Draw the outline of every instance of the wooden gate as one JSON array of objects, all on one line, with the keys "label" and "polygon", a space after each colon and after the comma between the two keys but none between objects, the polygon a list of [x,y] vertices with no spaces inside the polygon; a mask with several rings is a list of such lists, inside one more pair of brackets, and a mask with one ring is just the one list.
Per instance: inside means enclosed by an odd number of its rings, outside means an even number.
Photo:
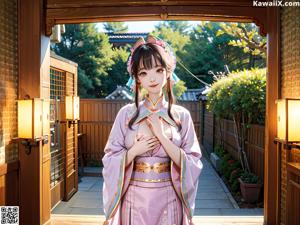
[{"label": "wooden gate", "polygon": [[78,124],[71,124],[69,127],[65,119],[65,96],[77,96],[77,64],[71,62],[61,57],[51,54],[50,66],[50,97],[51,101],[50,106],[50,112],[51,150],[51,174],[50,178],[51,198],[51,208],[53,209],[60,200],[69,200],[74,193],[78,190],[78,182],[77,137]]}]

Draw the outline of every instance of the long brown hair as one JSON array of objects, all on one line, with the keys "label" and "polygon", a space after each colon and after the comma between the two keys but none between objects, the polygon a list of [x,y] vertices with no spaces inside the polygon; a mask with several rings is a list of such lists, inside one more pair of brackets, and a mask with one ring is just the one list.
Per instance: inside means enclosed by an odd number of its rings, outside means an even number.
[{"label": "long brown hair", "polygon": [[[135,89],[135,105],[137,109],[134,115],[129,122],[129,127],[132,131],[132,126],[138,117],[140,112],[139,109],[139,96],[140,84],[138,80],[138,73],[141,63],[145,69],[149,70],[156,66],[160,65],[166,69],[167,73],[167,82],[166,87],[167,95],[169,104],[168,105],[168,114],[171,119],[175,122],[179,131],[180,131],[182,127],[180,121],[176,121],[173,116],[171,112],[172,105],[176,101],[173,95],[170,78],[173,72],[171,68],[172,60],[170,56],[166,52],[162,51],[160,47],[158,47],[154,44],[150,43],[145,43],[137,48],[132,54],[132,66],[130,71],[136,82]],[[153,60],[156,63],[153,66]]]}]

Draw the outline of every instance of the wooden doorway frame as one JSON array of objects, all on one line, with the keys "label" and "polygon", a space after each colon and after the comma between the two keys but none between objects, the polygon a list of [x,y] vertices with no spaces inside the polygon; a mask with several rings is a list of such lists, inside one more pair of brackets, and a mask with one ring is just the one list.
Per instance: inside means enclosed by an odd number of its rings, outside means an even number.
[{"label": "wooden doorway frame", "polygon": [[[280,62],[280,21],[279,8],[273,7],[265,8],[252,6],[252,0],[223,0],[204,0],[192,1],[156,0],[152,1],[144,0],[139,1],[129,0],[114,1],[94,0],[87,1],[83,0],[19,0],[19,99],[23,99],[25,96],[45,98],[49,97],[48,76],[49,78],[50,42],[49,37],[53,25],[63,23],[99,22],[104,21],[164,20],[200,20],[221,21],[254,22],[260,27],[260,33],[267,36],[267,88],[265,146],[265,167],[264,192],[265,196],[264,209],[264,223],[268,225],[279,224],[280,206],[280,176],[279,151],[277,145],[273,142],[277,129],[276,116],[277,116],[275,100],[279,98]],[[20,218],[21,224],[50,224],[50,193],[48,186],[49,179],[48,175],[50,162],[49,147],[40,145],[34,148],[31,155],[25,155],[21,145],[19,150],[20,168]]]}]

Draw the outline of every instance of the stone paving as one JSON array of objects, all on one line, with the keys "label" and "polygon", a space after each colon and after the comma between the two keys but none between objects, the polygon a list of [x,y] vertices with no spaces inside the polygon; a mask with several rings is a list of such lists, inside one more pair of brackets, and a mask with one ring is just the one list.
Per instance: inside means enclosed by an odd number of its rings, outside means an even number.
[{"label": "stone paving", "polygon": [[[199,183],[196,200],[195,216],[263,216],[263,209],[259,208],[251,209],[240,209],[223,182],[207,160],[203,156],[202,160],[204,167],[199,179]],[[60,214],[103,215],[102,193],[103,177],[82,177],[81,181],[78,185],[78,192],[67,202],[62,201],[52,210],[52,214]],[[85,168],[85,173],[87,169],[90,173],[94,168]]]}]

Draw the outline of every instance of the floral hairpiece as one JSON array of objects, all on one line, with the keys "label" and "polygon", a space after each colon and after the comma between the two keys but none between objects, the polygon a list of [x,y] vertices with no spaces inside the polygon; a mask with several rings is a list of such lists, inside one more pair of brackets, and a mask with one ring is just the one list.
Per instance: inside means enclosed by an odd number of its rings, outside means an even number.
[{"label": "floral hairpiece", "polygon": [[140,46],[147,43],[151,43],[156,45],[164,50],[171,58],[173,62],[172,65],[172,71],[174,71],[176,66],[176,59],[175,55],[172,50],[170,46],[165,42],[163,40],[159,40],[154,37],[150,35],[149,35],[147,39],[147,41],[145,41],[143,37],[140,37],[130,50],[131,50],[131,54],[128,60],[127,65],[127,70],[129,74],[131,74],[132,64],[132,56],[135,50]]},{"label": "floral hairpiece", "polygon": [[[167,43],[162,40],[159,40],[154,37],[150,35],[149,35],[146,42],[142,37],[138,39],[138,40],[133,46],[131,49],[131,54],[128,60],[127,65],[127,69],[130,75],[129,79],[126,84],[126,86],[130,88],[134,93],[135,91],[135,87],[136,83],[134,78],[131,74],[132,62],[132,56],[135,50],[140,46],[147,43],[151,43],[156,45],[162,48],[171,58],[173,62],[172,65],[172,71],[174,71],[176,66],[176,59],[175,55],[172,50],[172,49]],[[171,85],[171,86],[180,81],[180,80],[177,75],[173,72],[171,78],[170,77]]]}]

